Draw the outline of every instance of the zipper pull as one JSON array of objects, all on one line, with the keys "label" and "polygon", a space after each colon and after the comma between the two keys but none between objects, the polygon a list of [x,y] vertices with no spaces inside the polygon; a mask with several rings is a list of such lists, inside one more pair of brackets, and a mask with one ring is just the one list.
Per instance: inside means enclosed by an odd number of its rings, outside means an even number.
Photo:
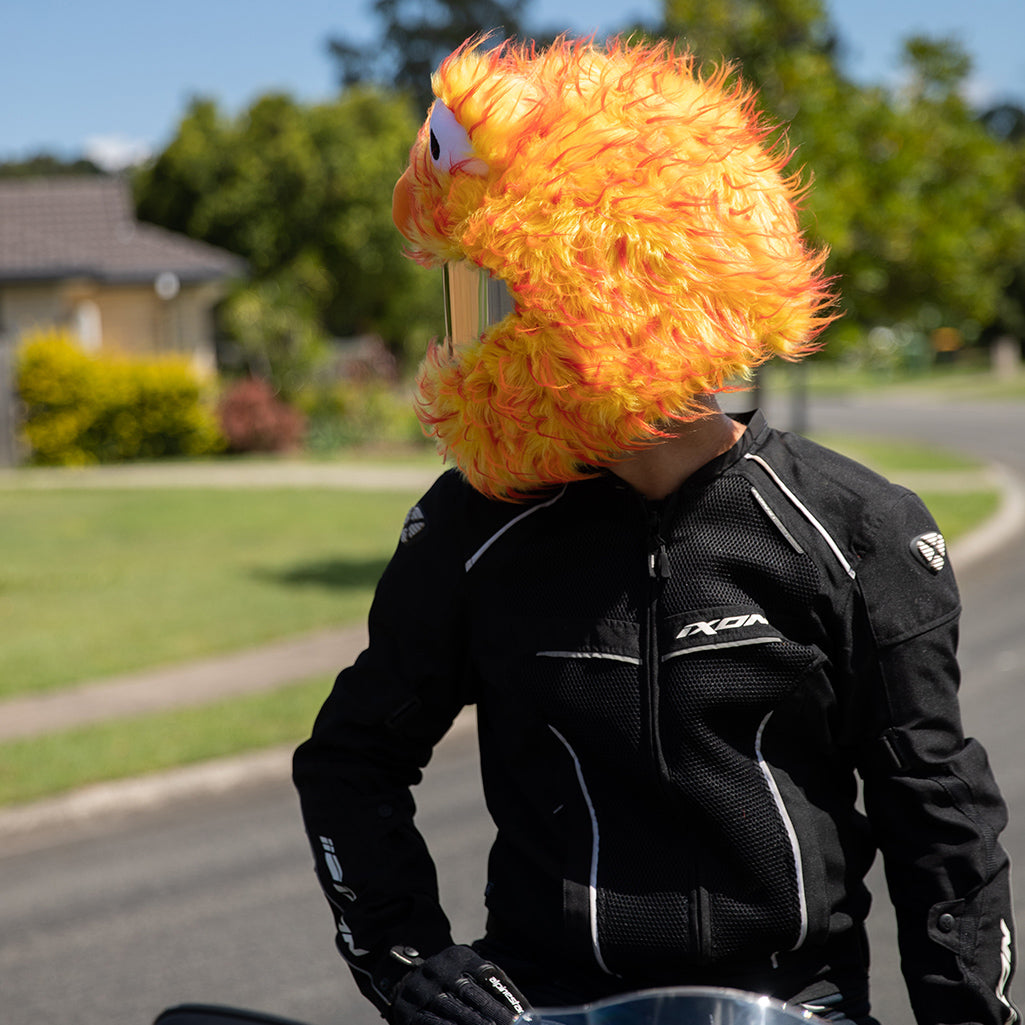
[{"label": "zipper pull", "polygon": [[650,578],[663,580],[671,578],[671,570],[669,560],[664,541],[660,536],[655,536],[655,548],[649,552],[648,566]]},{"label": "zipper pull", "polygon": [[659,545],[656,553],[657,571],[657,578],[663,580],[671,578],[671,571],[670,564],[664,541],[659,538]]},{"label": "zipper pull", "polygon": [[671,576],[671,570],[664,540],[661,535],[661,511],[658,506],[653,505],[649,507],[649,536],[650,542],[648,564],[649,578],[664,580]]}]

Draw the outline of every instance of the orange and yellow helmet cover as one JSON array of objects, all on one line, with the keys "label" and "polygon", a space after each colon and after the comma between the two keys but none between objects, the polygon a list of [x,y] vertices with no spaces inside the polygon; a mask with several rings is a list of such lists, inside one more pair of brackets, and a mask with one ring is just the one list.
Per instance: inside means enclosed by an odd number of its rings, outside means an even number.
[{"label": "orange and yellow helmet cover", "polygon": [[394,215],[412,258],[426,266],[467,262],[509,287],[514,310],[470,340],[431,347],[419,373],[418,413],[426,429],[481,493],[513,501],[550,485],[579,479],[672,431],[672,424],[706,414],[696,397],[717,391],[774,356],[797,360],[815,348],[815,338],[829,320],[830,289],[822,271],[825,254],[808,248],[798,225],[799,182],[783,173],[790,153],[769,143],[770,127],[757,115],[753,92],[728,80],[728,67],[702,77],[691,58],[661,45],[560,40],[544,51],[510,43],[488,51],[471,41],[446,58],[431,80],[436,98],[394,193]]}]

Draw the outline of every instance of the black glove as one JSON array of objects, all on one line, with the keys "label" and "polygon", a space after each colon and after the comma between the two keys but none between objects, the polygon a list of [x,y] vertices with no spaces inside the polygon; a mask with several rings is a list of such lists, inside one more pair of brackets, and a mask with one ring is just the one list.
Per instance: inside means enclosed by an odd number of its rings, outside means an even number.
[{"label": "black glove", "polygon": [[453,945],[423,961],[415,951],[407,947],[392,948],[392,957],[412,968],[396,987],[386,1019],[394,1025],[510,1025],[517,1015],[528,1009],[530,1005],[500,968],[480,957],[469,946]]}]

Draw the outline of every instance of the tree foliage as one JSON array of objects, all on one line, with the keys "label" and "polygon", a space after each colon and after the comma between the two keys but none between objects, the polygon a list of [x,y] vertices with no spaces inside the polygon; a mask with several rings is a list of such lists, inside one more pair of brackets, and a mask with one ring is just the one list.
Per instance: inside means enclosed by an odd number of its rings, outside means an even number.
[{"label": "tree foliage", "polygon": [[223,320],[251,366],[270,378],[287,394],[296,389],[323,352],[325,339],[378,332],[394,348],[432,332],[431,318],[439,307],[434,278],[403,257],[391,217],[391,191],[406,162],[417,123],[403,98],[369,88],[353,88],[331,103],[305,106],[284,95],[264,95],[237,117],[226,117],[212,100],[198,99],[190,105],[171,144],[135,180],[138,213],[141,218],[225,248],[247,258],[252,277],[226,304]]},{"label": "tree foliage", "polygon": [[390,84],[411,96],[420,112],[425,111],[431,102],[430,76],[443,58],[470,37],[490,31],[492,44],[523,34],[524,0],[374,0],[373,10],[380,27],[380,41],[375,47],[368,47],[345,37],[334,37],[327,46],[336,63],[342,88],[362,83]]},{"label": "tree foliage", "polygon": [[73,175],[74,176],[99,175],[105,173],[94,162],[84,157],[68,159],[45,152],[39,152],[24,159],[0,163],[0,179]]},{"label": "tree foliage", "polygon": [[[769,116],[788,124],[786,139],[795,152],[792,167],[813,181],[805,213],[811,237],[831,248],[830,270],[838,276],[845,318],[833,329],[834,343],[859,336],[876,325],[899,325],[910,336],[925,337],[939,327],[953,328],[969,342],[1006,317],[1007,289],[1025,262],[1025,220],[1021,200],[1021,150],[988,128],[962,96],[972,61],[955,40],[914,37],[904,43],[904,84],[895,89],[855,84],[841,70],[842,49],[820,0],[725,0],[712,6],[696,0],[666,0],[664,32],[689,48],[702,61],[735,60],[745,80],[754,85]],[[1017,123],[1012,110],[992,117],[1011,134]]]},{"label": "tree foliage", "polygon": [[665,22],[659,33],[674,38],[701,61],[717,63],[728,62],[742,69],[744,80],[757,88],[766,106],[778,116],[788,119],[797,111],[796,97],[790,91],[797,82],[809,82],[815,74],[832,70],[839,43],[821,0],[723,0],[713,5],[697,0],[665,0]]}]

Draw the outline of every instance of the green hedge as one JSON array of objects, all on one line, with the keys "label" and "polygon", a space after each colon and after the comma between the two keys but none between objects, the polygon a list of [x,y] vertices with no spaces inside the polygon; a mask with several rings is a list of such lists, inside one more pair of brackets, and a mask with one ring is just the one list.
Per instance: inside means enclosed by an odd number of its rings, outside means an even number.
[{"label": "green hedge", "polygon": [[140,359],[86,354],[65,331],[39,331],[26,338],[17,355],[16,381],[23,412],[22,435],[33,463],[48,465],[82,465],[176,456],[203,455],[223,450],[224,442],[214,412],[205,400],[202,381],[186,359],[171,356]]}]

